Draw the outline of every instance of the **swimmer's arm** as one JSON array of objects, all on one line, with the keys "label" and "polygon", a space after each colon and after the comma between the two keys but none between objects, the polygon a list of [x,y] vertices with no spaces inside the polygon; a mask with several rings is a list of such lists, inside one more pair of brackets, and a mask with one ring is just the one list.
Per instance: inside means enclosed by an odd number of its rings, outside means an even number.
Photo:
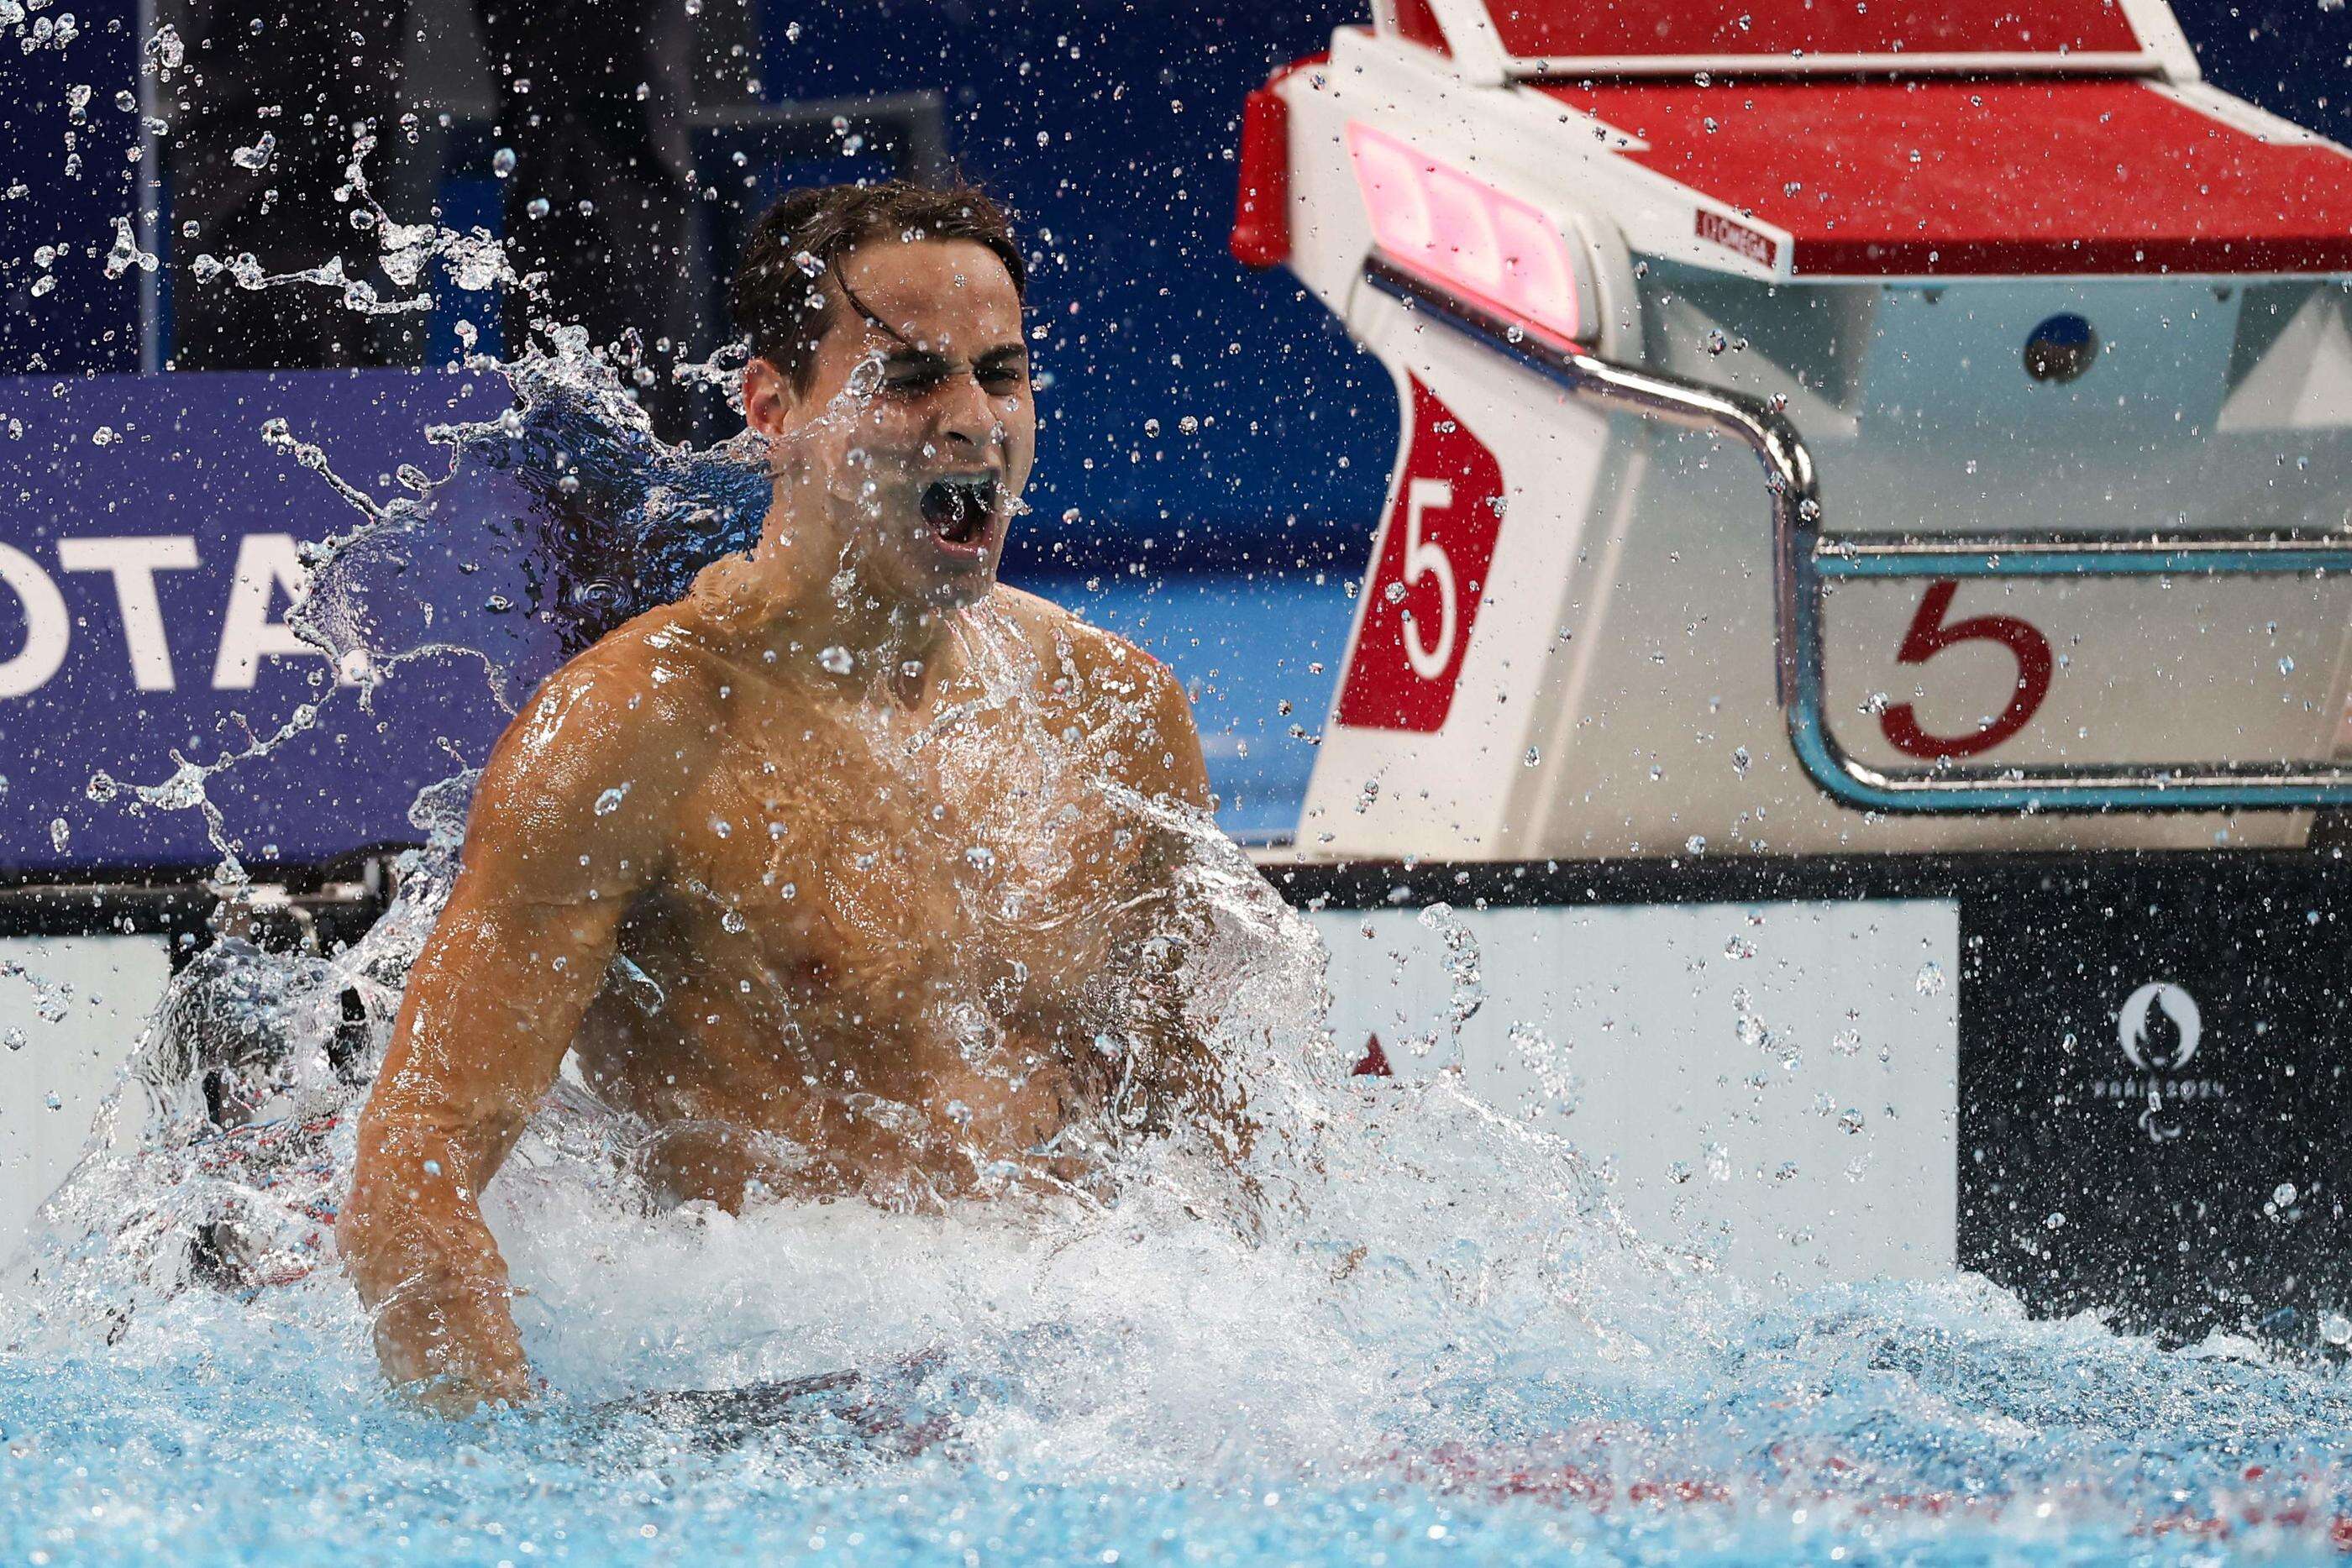
[{"label": "swimmer's arm", "polygon": [[1126,762],[1127,782],[1146,796],[1172,800],[1205,812],[1216,810],[1196,722],[1182,686],[1166,666],[1138,653],[1129,656],[1143,661],[1143,674],[1135,705],[1137,732]]},{"label": "swimmer's arm", "polygon": [[[451,1410],[530,1396],[529,1372],[509,1310],[507,1269],[482,1216],[478,1195],[508,1155],[537,1102],[551,1089],[578,1024],[600,988],[630,899],[647,883],[662,852],[658,781],[632,775],[652,748],[615,692],[559,688],[560,675],[499,742],[476,791],[459,877],[408,982],[386,1061],[362,1118],[353,1188],[340,1222],[340,1243],[351,1276],[375,1319],[377,1351],[388,1376],[430,1404]],[[598,814],[597,796],[625,785],[625,809]]]},{"label": "swimmer's arm", "polygon": [[[1148,1095],[1206,1131],[1230,1164],[1247,1155],[1254,1128],[1238,1082],[1187,1017],[1184,943],[1198,923],[1182,903],[1177,871],[1191,851],[1187,842],[1171,831],[1154,828],[1127,861],[1141,885],[1137,898],[1124,902],[1135,922],[1121,942],[1139,947],[1153,936],[1177,937],[1153,958],[1136,953],[1129,1027],[1138,1036]],[[1135,704],[1139,728],[1127,765],[1127,783],[1146,795],[1207,812],[1214,810],[1202,749],[1189,702],[1181,685],[1165,666],[1148,660]]]}]

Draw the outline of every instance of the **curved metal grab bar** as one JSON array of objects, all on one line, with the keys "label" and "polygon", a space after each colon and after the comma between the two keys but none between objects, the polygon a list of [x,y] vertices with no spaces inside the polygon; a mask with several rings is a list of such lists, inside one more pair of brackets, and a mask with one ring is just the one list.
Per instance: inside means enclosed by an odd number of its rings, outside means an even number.
[{"label": "curved metal grab bar", "polygon": [[1811,779],[1834,799],[1863,809],[1915,814],[2043,811],[2276,810],[2352,805],[2352,767],[2293,763],[1963,768],[1939,764],[1914,770],[1880,769],[1851,758],[1830,732],[1825,719],[1822,610],[1825,582],[1848,579],[2298,574],[2352,568],[2352,536],[2245,535],[2218,532],[2137,536],[2021,532],[1927,538],[1824,535],[1816,472],[1809,449],[1786,416],[1754,396],[1603,361],[1530,323],[1439,289],[1375,250],[1365,265],[1364,281],[1407,307],[1477,340],[1588,403],[1743,441],[1763,465],[1773,517],[1777,693],[1796,755]]}]

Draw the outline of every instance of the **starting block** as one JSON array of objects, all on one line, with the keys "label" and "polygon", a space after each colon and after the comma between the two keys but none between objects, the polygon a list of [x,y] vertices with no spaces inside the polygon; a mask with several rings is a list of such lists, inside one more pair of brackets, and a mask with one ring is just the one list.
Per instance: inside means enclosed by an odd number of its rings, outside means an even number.
[{"label": "starting block", "polygon": [[2352,665],[2352,153],[2207,86],[2161,0],[1820,6],[1785,0],[1598,6],[1557,0],[1381,0],[1373,17],[1255,93],[1244,125],[1237,256],[1293,269],[1393,373],[1402,417],[1399,460],[1297,836],[1307,856],[1465,859],[2299,845],[2317,809],[2352,804],[2352,742],[2343,723]]}]

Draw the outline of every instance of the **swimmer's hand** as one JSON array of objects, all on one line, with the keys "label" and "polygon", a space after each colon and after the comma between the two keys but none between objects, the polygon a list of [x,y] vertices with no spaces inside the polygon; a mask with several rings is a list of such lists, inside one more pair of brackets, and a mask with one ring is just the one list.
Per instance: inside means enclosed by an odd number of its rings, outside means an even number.
[{"label": "swimmer's hand", "polygon": [[445,1415],[465,1415],[485,1406],[520,1406],[533,1397],[535,1385],[509,1310],[506,1287],[484,1282],[434,1288],[420,1281],[389,1293],[376,1307],[373,1335],[381,1365],[401,1394],[420,1406]]}]

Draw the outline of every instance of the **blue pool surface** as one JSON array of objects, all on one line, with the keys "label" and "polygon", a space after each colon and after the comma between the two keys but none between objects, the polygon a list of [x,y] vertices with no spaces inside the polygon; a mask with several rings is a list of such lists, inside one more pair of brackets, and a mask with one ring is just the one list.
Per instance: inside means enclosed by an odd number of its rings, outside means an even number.
[{"label": "blue pool surface", "polygon": [[[302,1328],[292,1313],[265,1312],[268,1326],[203,1330],[191,1322],[175,1350],[0,1365],[0,1553],[9,1562],[616,1563],[758,1560],[859,1563],[2210,1563],[2243,1553],[2266,1561],[2320,1561],[2352,1536],[2344,1463],[2352,1405],[2335,1373],[2168,1354],[2085,1324],[2023,1325],[1962,1291],[1885,1288],[1756,1314],[1669,1377],[1592,1376],[1585,1350],[1448,1346],[1454,1362],[1390,1366],[1392,1396],[1344,1448],[1286,1451],[1276,1438],[1292,1379],[1221,1384],[1192,1402],[1223,1425],[1202,1427],[1097,1389],[1110,1411],[1051,1417],[1016,1384],[964,1409],[976,1436],[956,1453],[882,1459],[820,1434],[785,1432],[719,1453],[647,1423],[614,1426],[559,1411],[448,1425],[392,1406],[373,1385],[355,1333]],[[1069,1378],[1071,1368],[1038,1365],[1039,1383]]]}]

